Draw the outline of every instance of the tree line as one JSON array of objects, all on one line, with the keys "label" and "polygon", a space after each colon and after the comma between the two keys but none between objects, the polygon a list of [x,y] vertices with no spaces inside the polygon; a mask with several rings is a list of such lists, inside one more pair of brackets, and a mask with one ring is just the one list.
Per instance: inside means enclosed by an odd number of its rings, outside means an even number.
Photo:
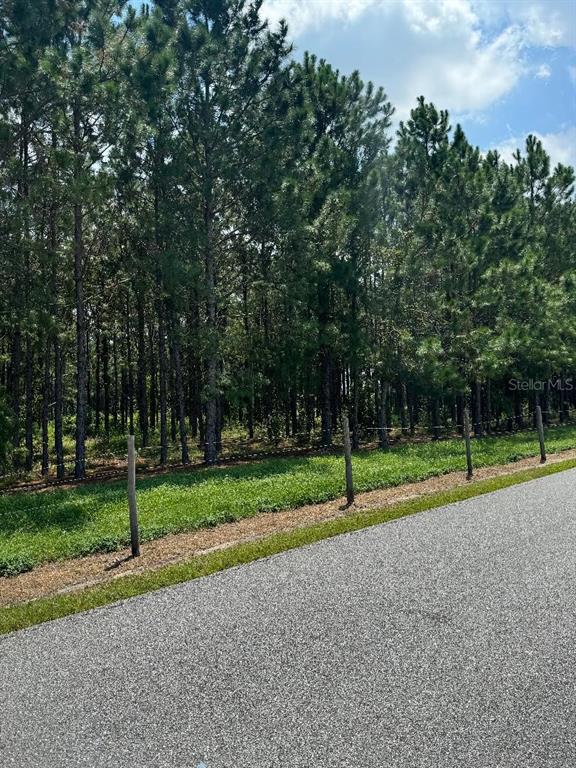
[{"label": "tree line", "polygon": [[[131,431],[142,446],[159,443],[159,462],[166,463],[170,444],[178,443],[182,463],[189,462],[192,440],[202,446],[205,462],[217,461],[227,425],[241,426],[249,440],[262,431],[271,442],[286,436],[329,446],[343,411],[349,412],[354,445],[373,428],[384,448],[392,422],[406,432],[424,428],[439,438],[442,427],[461,425],[464,405],[470,402],[477,435],[497,423],[520,427],[534,401],[566,420],[575,401],[570,378],[575,365],[574,170],[551,162],[539,139],[531,135],[509,164],[495,150],[482,154],[443,110],[419,97],[408,119],[392,130],[393,107],[382,90],[307,53],[300,62],[293,56],[285,23],[272,30],[261,17],[259,0],[161,0],[135,9],[122,0],[3,0],[0,8],[0,421],[5,462],[66,474],[65,434],[74,434],[73,473],[85,476],[87,438]],[[523,389],[527,381],[548,383]]]}]

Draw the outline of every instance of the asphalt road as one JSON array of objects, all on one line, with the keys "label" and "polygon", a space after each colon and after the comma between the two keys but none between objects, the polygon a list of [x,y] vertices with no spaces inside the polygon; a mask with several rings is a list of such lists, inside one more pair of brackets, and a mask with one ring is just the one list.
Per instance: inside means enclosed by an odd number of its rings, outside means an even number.
[{"label": "asphalt road", "polygon": [[9,767],[170,768],[570,768],[576,765],[576,474],[574,470],[371,529],[341,537],[118,604],[0,638],[0,765]]}]

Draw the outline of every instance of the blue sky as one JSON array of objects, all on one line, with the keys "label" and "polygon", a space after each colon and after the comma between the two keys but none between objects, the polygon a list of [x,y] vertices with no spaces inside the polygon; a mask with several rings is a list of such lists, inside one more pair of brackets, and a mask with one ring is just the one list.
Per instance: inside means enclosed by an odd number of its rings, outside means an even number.
[{"label": "blue sky", "polygon": [[263,12],[274,25],[281,17],[287,20],[298,58],[307,49],[326,59],[345,74],[357,68],[363,78],[383,87],[397,110],[397,119],[405,119],[420,94],[450,112],[452,124],[461,122],[470,140],[484,150],[497,146],[508,159],[517,146],[522,146],[527,133],[535,133],[542,139],[553,160],[576,165],[576,0],[264,0]]}]

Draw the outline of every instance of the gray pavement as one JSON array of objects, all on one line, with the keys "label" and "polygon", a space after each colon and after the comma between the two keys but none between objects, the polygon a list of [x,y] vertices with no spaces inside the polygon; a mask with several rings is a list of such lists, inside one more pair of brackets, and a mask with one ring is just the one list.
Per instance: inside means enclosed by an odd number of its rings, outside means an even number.
[{"label": "gray pavement", "polygon": [[0,766],[65,768],[69,766],[171,768],[571,768],[576,765],[576,470],[324,542],[141,597],[0,638]]}]

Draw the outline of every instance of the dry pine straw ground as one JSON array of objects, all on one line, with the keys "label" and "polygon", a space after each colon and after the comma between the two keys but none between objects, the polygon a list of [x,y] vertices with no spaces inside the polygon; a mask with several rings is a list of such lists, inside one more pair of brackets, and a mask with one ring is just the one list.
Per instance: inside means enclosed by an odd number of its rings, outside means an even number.
[{"label": "dry pine straw ground", "polygon": [[[141,558],[132,560],[128,549],[113,553],[99,554],[41,565],[33,570],[10,578],[0,578],[0,606],[21,602],[71,591],[126,575],[154,569],[191,558],[196,555],[265,537],[275,533],[287,531],[360,511],[380,508],[435,492],[447,490],[468,484],[464,472],[454,472],[422,481],[358,494],[354,506],[346,508],[344,498],[273,513],[266,513],[194,532],[170,535],[141,545]],[[539,465],[539,457],[532,457],[509,464],[475,470],[474,480],[482,480],[513,473]],[[548,464],[576,457],[575,449],[549,456]]]}]

